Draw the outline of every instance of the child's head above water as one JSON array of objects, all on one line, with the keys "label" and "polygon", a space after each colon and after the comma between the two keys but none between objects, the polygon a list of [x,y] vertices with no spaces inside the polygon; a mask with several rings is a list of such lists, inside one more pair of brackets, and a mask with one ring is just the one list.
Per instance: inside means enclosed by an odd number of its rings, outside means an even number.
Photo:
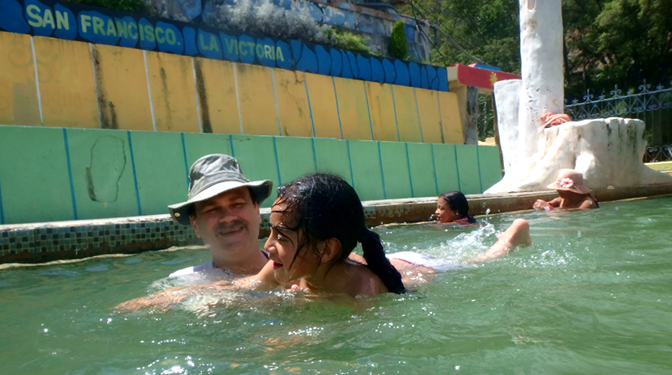
[{"label": "child's head above water", "polygon": [[338,262],[346,260],[358,242],[362,243],[363,255],[367,262],[367,267],[378,276],[390,292],[400,293],[405,290],[399,273],[388,261],[378,235],[366,228],[363,208],[357,193],[347,182],[336,176],[328,174],[310,174],[278,188],[278,197],[272,206],[272,213],[282,213],[284,230],[297,233],[296,252],[290,262],[294,263],[299,256],[304,257],[311,252],[315,255],[309,258],[316,259],[314,267],[320,266],[319,259],[323,259],[325,241],[335,239],[340,243],[339,250],[329,261],[330,266]]},{"label": "child's head above water", "polygon": [[466,197],[460,191],[452,191],[443,194],[438,197],[437,204],[437,208],[435,212],[435,216],[440,223],[449,223],[458,220],[466,219],[467,222],[472,223],[476,223],[476,221],[473,217],[469,215],[469,206]]},{"label": "child's head above water", "polygon": [[533,208],[537,210],[543,210],[547,211],[554,208],[575,209],[588,209],[599,208],[599,204],[588,188],[584,183],[583,177],[582,173],[572,169],[563,169],[559,171],[556,181],[546,187],[557,191],[559,197],[547,202],[545,200],[539,199],[533,204]]},{"label": "child's head above water", "polygon": [[582,173],[572,169],[561,169],[555,182],[546,187],[550,189],[553,189],[559,192],[564,191],[570,192],[578,194],[589,194],[590,190],[585,186]]}]

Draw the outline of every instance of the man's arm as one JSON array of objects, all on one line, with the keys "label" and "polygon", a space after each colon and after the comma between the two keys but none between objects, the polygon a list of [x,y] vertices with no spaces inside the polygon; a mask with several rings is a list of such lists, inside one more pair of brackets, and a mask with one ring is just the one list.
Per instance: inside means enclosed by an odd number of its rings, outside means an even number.
[{"label": "man's arm", "polygon": [[165,311],[177,305],[183,300],[189,296],[206,293],[209,290],[241,290],[271,290],[279,286],[273,274],[273,266],[270,260],[259,273],[255,275],[238,279],[232,282],[224,280],[210,284],[197,286],[172,288],[147,296],[124,302],[116,306],[113,310],[122,311],[134,311],[149,307],[152,311]]}]

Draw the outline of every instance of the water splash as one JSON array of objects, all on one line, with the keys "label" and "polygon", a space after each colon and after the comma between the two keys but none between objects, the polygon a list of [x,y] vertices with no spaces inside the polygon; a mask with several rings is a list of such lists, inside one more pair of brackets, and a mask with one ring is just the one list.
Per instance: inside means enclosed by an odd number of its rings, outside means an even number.
[{"label": "water splash", "polygon": [[441,228],[441,231],[446,233],[446,237],[451,235],[460,230],[467,230],[452,238],[446,239],[439,239],[437,243],[437,237],[432,229],[431,234],[431,238],[423,238],[428,233],[418,233],[415,243],[400,244],[393,240],[384,242],[384,245],[389,253],[394,253],[408,251],[419,253],[423,265],[431,267],[441,271],[446,271],[461,267],[464,263],[464,260],[478,255],[486,251],[497,239],[495,235],[496,231],[494,225],[487,222],[477,228]]}]

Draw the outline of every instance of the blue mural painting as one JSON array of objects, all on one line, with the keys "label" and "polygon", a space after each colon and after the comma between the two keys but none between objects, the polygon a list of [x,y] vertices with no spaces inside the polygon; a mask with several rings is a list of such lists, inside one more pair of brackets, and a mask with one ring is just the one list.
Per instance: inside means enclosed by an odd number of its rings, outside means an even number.
[{"label": "blue mural painting", "polygon": [[150,17],[142,17],[131,13],[50,0],[0,0],[0,30],[11,32],[132,48],[252,64],[340,77],[443,91],[448,91],[447,73],[445,68],[342,50],[335,48],[292,40],[286,41],[271,38],[231,32],[204,26]]}]

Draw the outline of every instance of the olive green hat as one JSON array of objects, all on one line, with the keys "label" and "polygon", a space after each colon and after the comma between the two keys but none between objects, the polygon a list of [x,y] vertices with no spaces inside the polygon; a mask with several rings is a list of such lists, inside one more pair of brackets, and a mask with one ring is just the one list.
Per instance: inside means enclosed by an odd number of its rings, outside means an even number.
[{"label": "olive green hat", "polygon": [[230,156],[222,154],[212,154],[201,157],[190,167],[189,180],[188,201],[168,206],[172,218],[179,223],[185,225],[190,225],[189,216],[193,204],[211,198],[227,191],[241,187],[247,187],[251,189],[258,203],[260,203],[270,195],[272,187],[272,180],[249,181],[243,174],[236,159]]}]

